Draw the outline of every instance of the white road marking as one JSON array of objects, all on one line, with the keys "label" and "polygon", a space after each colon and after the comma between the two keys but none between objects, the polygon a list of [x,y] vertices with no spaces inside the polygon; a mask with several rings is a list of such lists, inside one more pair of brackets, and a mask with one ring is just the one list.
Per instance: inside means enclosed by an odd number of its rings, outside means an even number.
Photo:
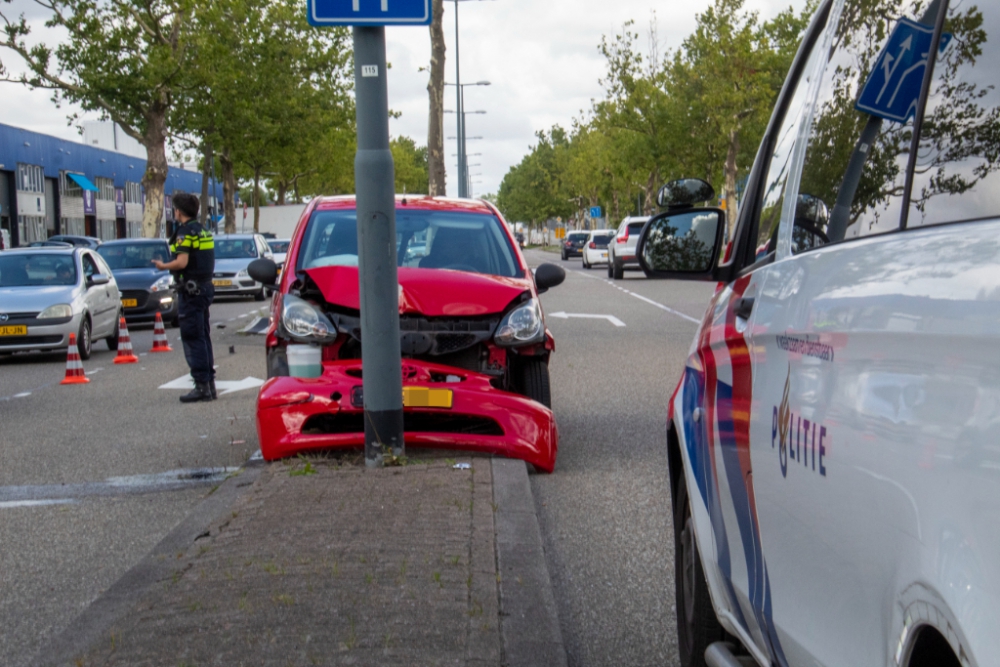
[{"label": "white road marking", "polygon": [[[223,395],[240,391],[258,388],[264,384],[264,380],[248,376],[242,380],[236,381],[216,381],[216,386],[220,395]],[[190,375],[186,375],[160,386],[159,389],[178,390],[187,390],[195,388],[193,379]]]},{"label": "white road marking", "polygon": [[659,303],[642,295],[633,292],[621,287],[613,281],[586,274],[582,271],[575,271],[579,274],[584,277],[601,281],[606,283],[632,296],[653,306],[689,321],[695,324],[700,324],[701,320],[698,319]]},{"label": "white road marking", "polygon": [[0,509],[45,506],[67,504],[74,504],[76,501],[72,499],[45,499],[41,500],[30,500],[8,501],[0,501]]},{"label": "white road marking", "polygon": [[549,313],[548,317],[563,319],[573,318],[588,319],[605,319],[617,327],[624,327],[627,325],[616,317],[611,315],[599,314],[586,314],[568,313],[560,311],[555,313]]},{"label": "white road marking", "polygon": [[89,376],[100,372],[104,370],[104,368],[102,367],[98,367],[98,368],[85,372],[85,375]]},{"label": "white road marking", "polygon": [[22,398],[30,396],[32,392],[28,391],[26,392],[22,392],[14,395],[13,398]]}]

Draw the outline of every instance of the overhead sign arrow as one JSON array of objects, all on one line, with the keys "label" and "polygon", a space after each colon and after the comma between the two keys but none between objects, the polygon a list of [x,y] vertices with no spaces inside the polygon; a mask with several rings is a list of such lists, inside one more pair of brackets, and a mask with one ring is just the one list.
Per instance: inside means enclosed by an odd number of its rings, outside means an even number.
[{"label": "overhead sign arrow", "polygon": [[[245,390],[258,388],[264,384],[264,380],[253,377],[247,377],[242,380],[236,381],[216,381],[216,386],[220,395],[223,395]],[[189,390],[194,388],[194,381],[190,375],[186,375],[160,386],[159,389],[178,390]]]},{"label": "overhead sign arrow", "polygon": [[562,311],[554,313],[549,313],[547,317],[563,319],[575,318],[586,319],[604,319],[608,321],[616,327],[624,327],[627,325],[619,319],[611,315],[601,314],[582,314],[568,313]]}]

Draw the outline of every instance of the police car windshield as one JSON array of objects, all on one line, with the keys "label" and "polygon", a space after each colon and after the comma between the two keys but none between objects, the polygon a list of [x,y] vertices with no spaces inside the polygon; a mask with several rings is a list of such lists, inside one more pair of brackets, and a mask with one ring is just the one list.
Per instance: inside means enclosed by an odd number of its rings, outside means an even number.
[{"label": "police car windshield", "polygon": [[151,261],[156,260],[166,262],[170,259],[168,246],[164,243],[137,243],[133,244],[106,244],[99,247],[97,251],[105,260],[113,271],[133,269],[154,269]]},{"label": "police car windshield", "polygon": [[73,256],[68,254],[5,254],[0,259],[0,287],[54,286],[61,285],[69,286],[77,284],[77,270]]},{"label": "police car windshield", "polygon": [[216,239],[214,246],[216,259],[256,258],[258,255],[255,242],[251,239],[232,239],[228,240]]},{"label": "police car windshield", "polygon": [[[396,210],[396,235],[397,265],[403,268],[448,269],[508,277],[524,277],[501,221],[491,214],[446,211]],[[352,210],[315,211],[308,224],[297,262],[298,270],[325,266],[358,266],[358,252],[356,211]]]}]

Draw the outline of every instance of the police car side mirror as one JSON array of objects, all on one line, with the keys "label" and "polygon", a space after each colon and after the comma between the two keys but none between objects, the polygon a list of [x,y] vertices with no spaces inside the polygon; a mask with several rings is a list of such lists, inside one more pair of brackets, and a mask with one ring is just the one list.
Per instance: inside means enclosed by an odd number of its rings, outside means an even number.
[{"label": "police car side mirror", "polygon": [[658,278],[711,281],[721,252],[726,221],[725,211],[715,208],[686,208],[682,210],[674,209],[651,218],[640,233],[636,249],[639,263],[647,277]]},{"label": "police car side mirror", "polygon": [[278,275],[277,265],[270,259],[258,259],[251,262],[247,268],[248,273],[255,281],[267,286],[272,286],[276,283]]}]

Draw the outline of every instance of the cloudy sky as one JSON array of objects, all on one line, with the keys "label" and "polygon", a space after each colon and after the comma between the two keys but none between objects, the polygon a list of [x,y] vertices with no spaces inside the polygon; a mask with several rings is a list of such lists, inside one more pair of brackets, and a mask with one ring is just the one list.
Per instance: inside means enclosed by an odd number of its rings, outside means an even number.
[{"label": "cloudy sky", "polygon": [[[603,35],[614,35],[631,18],[645,36],[655,11],[660,54],[677,47],[695,26],[695,15],[709,5],[709,0],[464,0],[459,3],[461,66],[462,82],[488,80],[492,86],[466,88],[466,110],[485,110],[485,115],[468,115],[468,137],[483,136],[482,140],[469,142],[470,162],[475,179],[475,194],[495,192],[509,168],[519,162],[534,142],[534,132],[559,124],[567,127],[603,93],[597,80],[604,75],[604,62],[597,48]],[[422,27],[387,29],[390,107],[403,114],[390,125],[391,134],[412,136],[419,144],[426,144],[427,120],[427,73],[419,71],[429,63],[429,33]],[[75,140],[79,138],[76,128],[67,126],[68,107],[56,108],[45,91],[29,91],[13,84],[0,84],[0,122]],[[455,2],[446,0],[444,23],[447,45],[446,81],[455,81]],[[801,8],[804,0],[747,0],[747,5],[768,19],[789,4]],[[456,143],[445,141],[449,194],[455,195]],[[37,13],[31,0],[16,0],[3,11]],[[445,114],[445,137],[455,137],[455,114]],[[13,71],[18,71],[18,63],[9,53],[0,51],[0,58]],[[454,87],[447,87],[445,109],[455,109]],[[38,18],[39,35],[46,35]]]}]

